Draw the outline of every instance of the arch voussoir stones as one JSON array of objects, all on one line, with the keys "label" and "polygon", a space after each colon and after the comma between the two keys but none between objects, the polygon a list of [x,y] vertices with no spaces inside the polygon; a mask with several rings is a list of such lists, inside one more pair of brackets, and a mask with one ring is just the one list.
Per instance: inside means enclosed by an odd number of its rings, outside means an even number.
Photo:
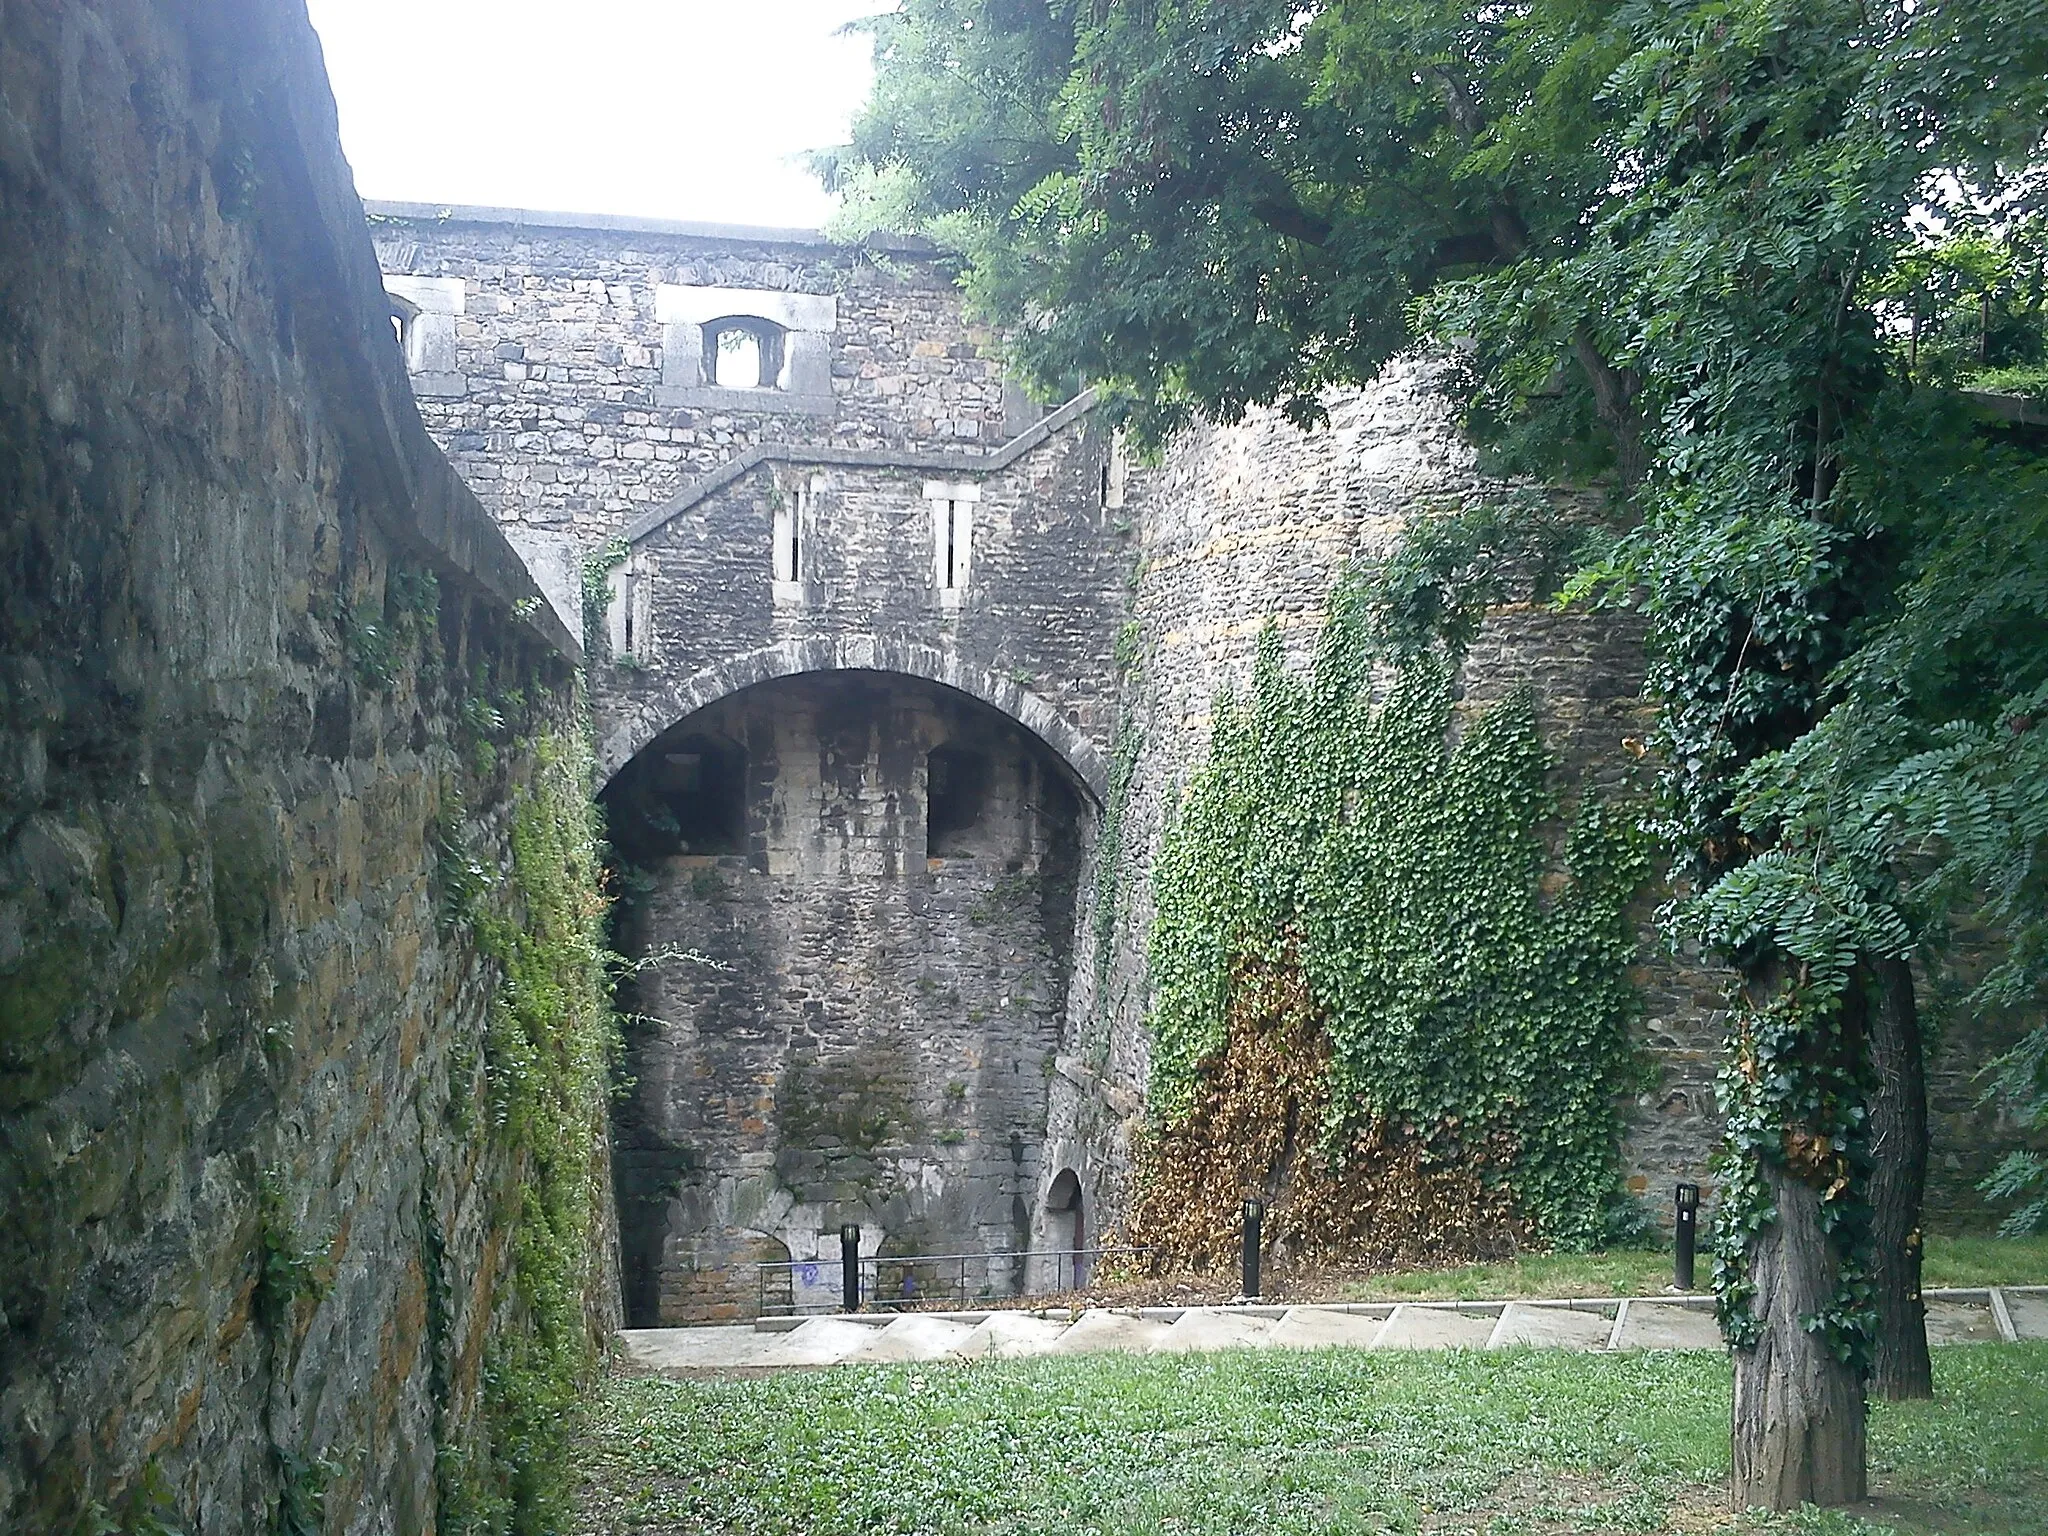
[{"label": "arch voussoir stones", "polygon": [[989,705],[1041,740],[1068,766],[1099,808],[1108,798],[1108,766],[1101,750],[1087,734],[1041,696],[950,651],[893,636],[855,633],[788,640],[735,655],[635,698],[611,700],[601,712],[598,771],[606,783],[661,733],[694,713],[745,688],[784,677],[835,671],[864,671],[901,674],[950,688]]}]

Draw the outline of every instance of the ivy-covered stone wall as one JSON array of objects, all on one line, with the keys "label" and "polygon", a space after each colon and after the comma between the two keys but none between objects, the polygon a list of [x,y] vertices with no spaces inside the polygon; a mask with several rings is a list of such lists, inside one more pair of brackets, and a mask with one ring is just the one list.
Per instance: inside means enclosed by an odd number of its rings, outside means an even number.
[{"label": "ivy-covered stone wall", "polygon": [[[1158,467],[1132,473],[1129,504],[1141,553],[1129,614],[1117,651],[1124,685],[1111,791],[1095,862],[1083,878],[1080,948],[1043,1162],[1049,1179],[1068,1167],[1079,1172],[1092,1223],[1129,1217],[1138,1194],[1133,1175],[1158,1065],[1146,1015],[1158,1006],[1160,977],[1148,960],[1156,917],[1157,862],[1190,784],[1210,760],[1214,703],[1222,689],[1248,699],[1261,635],[1270,629],[1287,672],[1306,679],[1342,573],[1388,555],[1414,518],[1460,513],[1506,494],[1485,476],[1430,386],[1427,365],[1404,364],[1371,388],[1331,396],[1328,426],[1305,435],[1275,412],[1253,411],[1240,425],[1196,427],[1172,443]],[[1636,757],[1648,726],[1639,635],[1626,615],[1551,611],[1547,604],[1523,600],[1494,604],[1463,656],[1455,681],[1457,732],[1525,690],[1548,757],[1551,804],[1567,812],[1588,787],[1612,802],[1646,795],[1649,777]],[[1670,1186],[1680,1178],[1707,1183],[1718,1124],[1713,1087],[1725,976],[1687,956],[1667,953],[1651,918],[1669,889],[1653,877],[1629,908],[1638,948],[1627,978],[1640,998],[1634,1033],[1646,1072],[1623,1102],[1620,1174],[1654,1219],[1670,1222]],[[1986,1026],[1959,1020],[1942,1039],[1929,1079],[1934,1140],[1929,1209],[1944,1222],[1979,1220],[1982,1205],[1974,1187],[1999,1136],[1970,1079]],[[1266,1059],[1256,1049],[1219,1060],[1222,1076],[1240,1084]],[[1531,829],[1561,849],[1559,820]],[[1295,1017],[1276,1001],[1272,1018]]]},{"label": "ivy-covered stone wall", "polygon": [[254,1],[82,0],[7,12],[0,39],[0,678],[0,1525],[19,1530],[363,1531],[541,1528],[554,1518],[566,1408],[616,1310],[605,1113],[610,1028],[576,642],[419,426],[304,10]]}]

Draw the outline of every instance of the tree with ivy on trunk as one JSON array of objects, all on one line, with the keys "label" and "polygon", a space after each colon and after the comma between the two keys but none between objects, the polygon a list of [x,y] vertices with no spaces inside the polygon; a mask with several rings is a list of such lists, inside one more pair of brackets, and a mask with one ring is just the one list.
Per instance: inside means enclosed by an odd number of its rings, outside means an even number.
[{"label": "tree with ivy on trunk", "polygon": [[[1965,237],[2011,251],[2038,232],[2048,100],[2048,0],[1534,0],[1487,6],[1420,0],[909,0],[874,28],[878,82],[849,149],[822,167],[848,195],[842,223],[918,228],[963,253],[969,297],[1010,335],[1010,363],[1049,392],[1078,373],[1098,382],[1141,441],[1270,402],[1310,426],[1326,387],[1366,381],[1411,347],[1447,349],[1464,418],[1503,472],[1607,478],[1622,530],[1575,588],[1648,614],[1665,832],[1695,891],[1673,922],[1735,964],[1716,1288],[1736,1358],[1734,1492],[1737,1504],[1841,1503],[1864,1492],[1864,1382],[1897,1396],[1928,1390],[1917,1264],[1926,1113],[1911,964],[1938,942],[1957,904],[1982,901],[1989,858],[1993,914],[2024,926],[2037,886],[1996,887],[2040,845],[2008,787],[2047,683],[2040,563],[2034,448],[1985,424],[1919,356],[1925,277]],[[1959,590],[2013,654],[1955,640],[1931,595]],[[1982,815],[1962,838],[1943,812],[1964,802]]]}]

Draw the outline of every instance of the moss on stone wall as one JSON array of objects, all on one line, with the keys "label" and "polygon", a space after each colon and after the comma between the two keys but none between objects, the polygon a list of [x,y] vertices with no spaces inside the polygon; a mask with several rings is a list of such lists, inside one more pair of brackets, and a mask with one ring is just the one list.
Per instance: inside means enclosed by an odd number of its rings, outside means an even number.
[{"label": "moss on stone wall", "polygon": [[611,1194],[607,1153],[610,1070],[619,1048],[603,932],[607,902],[601,887],[601,845],[587,739],[574,730],[541,735],[531,745],[533,772],[513,797],[506,847],[509,868],[501,878],[479,880],[477,861],[458,852],[443,885],[464,891],[464,919],[496,976],[482,1046],[483,1114],[470,1117],[477,1145],[494,1153],[498,1176],[490,1219],[510,1249],[513,1287],[499,1303],[483,1362],[483,1410],[473,1431],[444,1443],[439,1469],[442,1523],[446,1532],[559,1530],[568,1513],[568,1450],[579,1398],[603,1346],[588,1303],[606,1268],[603,1255]]}]

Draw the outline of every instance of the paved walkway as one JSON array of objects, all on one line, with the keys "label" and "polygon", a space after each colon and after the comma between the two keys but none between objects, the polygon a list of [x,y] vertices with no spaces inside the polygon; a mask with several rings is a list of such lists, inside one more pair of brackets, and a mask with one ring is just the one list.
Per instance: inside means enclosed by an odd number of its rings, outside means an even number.
[{"label": "paved walkway", "polygon": [[[1201,1352],[1232,1348],[1307,1349],[1334,1347],[1405,1349],[1548,1347],[1582,1351],[1723,1348],[1709,1296],[1664,1297],[1619,1300],[1375,1303],[1288,1307],[1251,1305],[1207,1307],[973,1312],[829,1315],[798,1319],[765,1319],[755,1324],[622,1331],[626,1360],[644,1369],[681,1375],[739,1369],[804,1368],[839,1364],[1020,1357],[1045,1354]],[[1929,1291],[1927,1325],[1931,1345],[2048,1339],[2048,1286]]]}]

